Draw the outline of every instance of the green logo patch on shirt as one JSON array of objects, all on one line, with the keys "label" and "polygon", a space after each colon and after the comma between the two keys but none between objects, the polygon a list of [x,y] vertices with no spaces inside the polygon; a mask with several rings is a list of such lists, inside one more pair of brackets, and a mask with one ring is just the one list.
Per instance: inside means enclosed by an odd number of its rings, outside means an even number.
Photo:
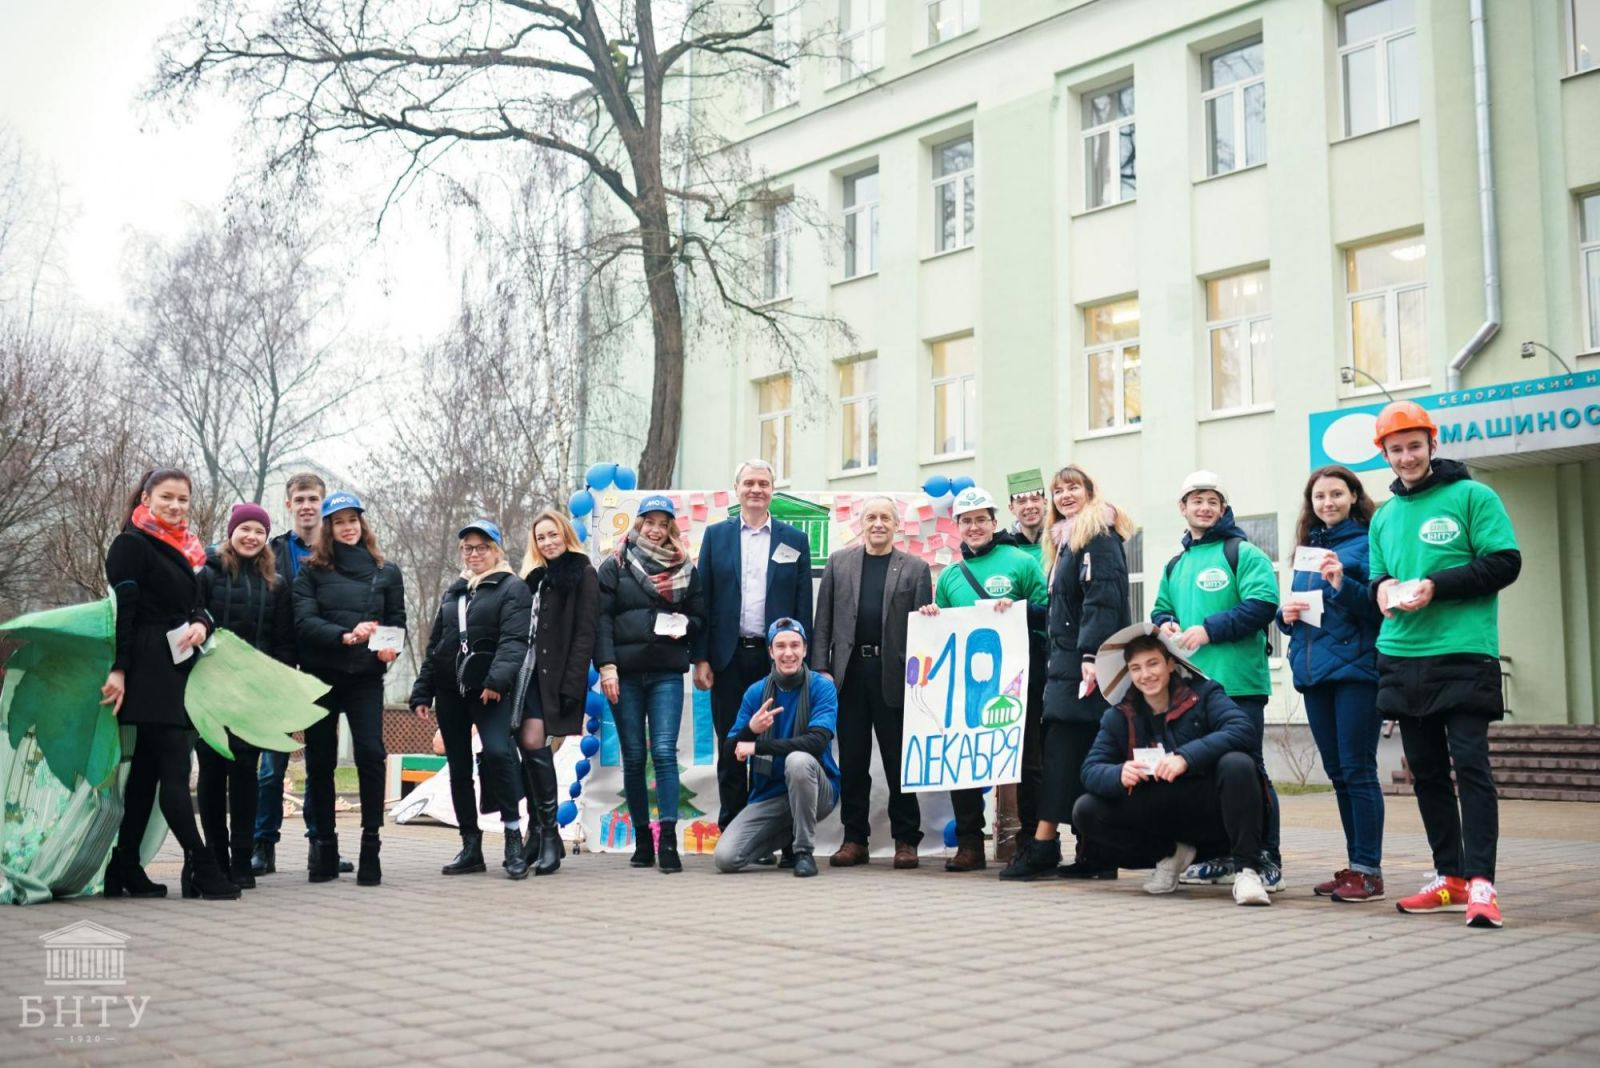
[{"label": "green logo patch on shirt", "polygon": [[1196,578],[1196,584],[1200,589],[1210,592],[1216,592],[1227,588],[1231,582],[1227,572],[1220,568],[1213,567],[1201,571]]},{"label": "green logo patch on shirt", "polygon": [[1429,519],[1422,524],[1418,535],[1422,541],[1435,545],[1445,545],[1454,541],[1461,535],[1461,528],[1455,520],[1447,516],[1438,516]]}]

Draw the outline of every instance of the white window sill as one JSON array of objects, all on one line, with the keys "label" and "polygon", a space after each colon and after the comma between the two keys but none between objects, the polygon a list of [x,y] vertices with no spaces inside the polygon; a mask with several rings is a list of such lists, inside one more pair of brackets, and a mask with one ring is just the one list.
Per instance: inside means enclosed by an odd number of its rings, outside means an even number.
[{"label": "white window sill", "polygon": [[1358,386],[1353,386],[1343,389],[1339,395],[1340,399],[1351,399],[1383,396],[1385,388],[1389,393],[1426,388],[1431,385],[1431,379],[1418,379],[1392,383],[1384,383],[1384,389],[1374,385]]},{"label": "white window sill", "polygon": [[977,32],[981,24],[980,23],[964,29],[960,32],[933,42],[926,42],[913,50],[912,55],[917,56],[936,49],[955,41],[968,37]]},{"label": "white window sill", "polygon": [[872,270],[864,272],[851,276],[839,278],[831,284],[835,287],[843,286],[855,282],[877,277],[879,272],[876,268]]},{"label": "white window sill", "polygon": [[1330,142],[1330,145],[1344,144],[1383,133],[1387,131],[1410,125],[1417,124],[1421,122],[1420,117],[1356,134],[1336,138]]},{"label": "white window sill", "polygon": [[1210,412],[1197,418],[1197,422],[1202,423],[1216,422],[1257,415],[1274,413],[1276,404],[1269,403],[1260,405]]},{"label": "white window sill", "polygon": [[792,294],[786,294],[759,301],[754,303],[752,306],[759,309],[773,308],[790,302],[794,299]]},{"label": "white window sill", "polygon": [[1573,71],[1562,76],[1560,80],[1564,82],[1579,79],[1598,74],[1600,74],[1600,65],[1583,71]]},{"label": "white window sill", "polygon": [[878,470],[877,465],[872,466],[844,469],[839,470],[829,476],[831,481],[847,480],[876,474]]},{"label": "white window sill", "polygon": [[941,464],[974,459],[976,455],[976,449],[946,454],[936,454],[924,457],[921,462],[924,466],[936,464]]},{"label": "white window sill", "polygon": [[965,252],[969,252],[975,248],[975,242],[945,250],[933,252],[921,258],[922,262],[926,262],[959,254]]},{"label": "white window sill", "polygon": [[800,103],[798,98],[789,102],[781,104],[769,111],[752,113],[746,120],[747,123],[759,122],[788,110],[798,108]]},{"label": "white window sill", "polygon": [[868,69],[859,70],[848,77],[834,82],[825,87],[825,92],[830,93],[836,90],[854,85],[883,69],[882,64]]},{"label": "white window sill", "polygon": [[1117,427],[1089,430],[1078,436],[1076,440],[1083,441],[1119,437],[1139,433],[1142,429],[1142,424],[1131,424]]},{"label": "white window sill", "polygon": [[1074,213],[1071,217],[1075,219],[1082,217],[1110,211],[1137,203],[1137,195],[1124,200],[1092,207],[1086,207]]},{"label": "white window sill", "polygon": [[1260,169],[1266,167],[1268,161],[1264,161],[1254,164],[1249,164],[1213,175],[1206,175],[1194,180],[1196,185],[1228,178],[1236,175]]}]

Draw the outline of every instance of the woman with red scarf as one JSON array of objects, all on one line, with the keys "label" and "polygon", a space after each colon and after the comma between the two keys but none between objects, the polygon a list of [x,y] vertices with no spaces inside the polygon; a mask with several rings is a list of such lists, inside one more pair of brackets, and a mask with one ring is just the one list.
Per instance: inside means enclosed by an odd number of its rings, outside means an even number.
[{"label": "woman with red scarf", "polygon": [[203,544],[187,525],[192,487],[188,474],[172,467],[147,472],[129,501],[122,532],[111,542],[106,561],[107,581],[116,600],[116,638],[113,665],[101,693],[121,724],[135,727],[133,755],[124,793],[124,817],[104,881],[105,896],[164,897],[167,887],[152,882],[139,864],[139,850],[158,792],[162,813],[185,855],[180,884],[184,898],[236,899],[240,893],[202,843],[188,789],[194,733],[184,702],[187,678],[197,659],[197,648],[209,638],[214,626],[204,607],[199,571],[207,561]]}]

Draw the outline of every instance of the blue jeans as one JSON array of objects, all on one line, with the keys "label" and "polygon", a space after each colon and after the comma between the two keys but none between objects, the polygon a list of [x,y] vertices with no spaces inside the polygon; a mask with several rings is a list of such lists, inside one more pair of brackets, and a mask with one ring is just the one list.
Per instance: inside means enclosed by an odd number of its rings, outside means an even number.
[{"label": "blue jeans", "polygon": [[1347,846],[1349,868],[1366,874],[1381,875],[1381,864],[1384,806],[1377,765],[1377,749],[1382,722],[1376,708],[1377,684],[1361,682],[1336,682],[1313,686],[1302,692],[1307,720],[1325,770],[1334,788]]},{"label": "blue jeans", "polygon": [[658,811],[663,821],[674,821],[678,818],[679,790],[677,743],[684,702],[684,675],[673,672],[643,672],[619,675],[619,698],[613,713],[622,757],[624,789],[637,841],[643,841],[650,825],[650,804],[645,768],[647,726],[650,756],[655,772]]},{"label": "blue jeans", "polygon": [[[290,754],[271,750],[262,750],[258,774],[257,812],[254,835],[255,841],[275,844],[280,840],[283,817],[283,786]],[[313,827],[314,818],[311,807],[311,786],[308,778],[305,787],[302,809],[307,828],[306,838],[316,837]]]}]

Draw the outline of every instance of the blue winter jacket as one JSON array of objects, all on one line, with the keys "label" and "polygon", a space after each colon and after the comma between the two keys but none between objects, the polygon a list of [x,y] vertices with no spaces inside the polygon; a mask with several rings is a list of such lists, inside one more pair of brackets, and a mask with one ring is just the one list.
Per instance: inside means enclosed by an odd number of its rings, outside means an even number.
[{"label": "blue winter jacket", "polygon": [[1277,620],[1279,629],[1290,637],[1288,656],[1296,691],[1333,682],[1377,682],[1376,642],[1382,617],[1368,590],[1369,568],[1368,527],[1348,518],[1332,527],[1318,527],[1309,533],[1308,544],[1337,552],[1345,572],[1340,588],[1336,593],[1319,572],[1294,571],[1290,593],[1284,601],[1294,600],[1294,591],[1323,590],[1324,610],[1321,628],[1302,621],[1290,626],[1284,623],[1280,609]]},{"label": "blue winter jacket", "polygon": [[1223,755],[1233,751],[1251,753],[1258,742],[1250,719],[1218,684],[1205,679],[1185,680],[1173,675],[1170,707],[1162,717],[1153,716],[1139,691],[1131,688],[1121,704],[1104,712],[1098,733],[1080,771],[1085,791],[1114,801],[1128,794],[1120,780],[1123,763],[1133,758],[1133,750],[1160,743],[1166,752],[1181,754],[1189,765],[1187,775],[1204,776],[1212,774]]}]

